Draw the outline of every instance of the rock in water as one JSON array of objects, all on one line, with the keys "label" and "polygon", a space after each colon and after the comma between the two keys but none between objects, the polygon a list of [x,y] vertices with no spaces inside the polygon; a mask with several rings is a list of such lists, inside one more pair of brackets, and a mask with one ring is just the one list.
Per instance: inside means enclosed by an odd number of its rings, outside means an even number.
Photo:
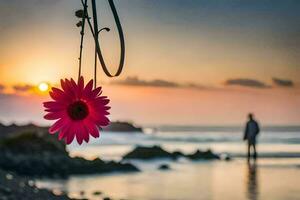
[{"label": "rock in water", "polygon": [[112,122],[107,126],[103,128],[104,131],[119,132],[128,132],[143,133],[143,131],[141,127],[137,127],[134,125],[130,123],[126,122],[122,122],[116,121],[118,122]]},{"label": "rock in water", "polygon": [[187,158],[194,160],[209,160],[218,159],[219,161],[220,157],[220,156],[216,154],[212,153],[212,151],[211,150],[203,151],[197,150],[196,152],[192,154],[186,155]]},{"label": "rock in water", "polygon": [[169,158],[173,159],[176,158],[176,155],[166,151],[159,146],[147,147],[138,146],[132,151],[123,156],[123,159],[140,159],[144,160],[162,158]]},{"label": "rock in water", "polygon": [[171,167],[167,164],[163,164],[159,166],[158,169],[163,170],[169,170],[170,168]]},{"label": "rock in water", "polygon": [[147,160],[152,159],[167,158],[176,159],[180,157],[184,157],[188,158],[192,160],[207,160],[220,159],[220,155],[214,154],[211,150],[203,151],[197,150],[195,153],[186,155],[184,153],[177,151],[171,153],[163,149],[160,146],[146,147],[139,146],[135,148],[135,149],[123,156],[123,159],[136,159]]},{"label": "rock in water", "polygon": [[102,192],[100,191],[96,191],[92,193],[94,194],[93,195],[97,196],[102,194]]}]

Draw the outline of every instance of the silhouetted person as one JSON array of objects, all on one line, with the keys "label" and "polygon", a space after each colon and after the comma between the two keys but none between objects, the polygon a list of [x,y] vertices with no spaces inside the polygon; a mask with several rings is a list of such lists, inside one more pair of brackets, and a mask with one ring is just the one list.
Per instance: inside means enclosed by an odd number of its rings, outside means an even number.
[{"label": "silhouetted person", "polygon": [[258,124],[253,118],[253,114],[250,113],[248,116],[249,119],[246,125],[244,136],[244,140],[247,140],[248,142],[248,160],[250,159],[251,153],[251,148],[252,146],[254,152],[253,156],[255,160],[257,158],[256,145],[256,138],[259,133],[260,129]]}]

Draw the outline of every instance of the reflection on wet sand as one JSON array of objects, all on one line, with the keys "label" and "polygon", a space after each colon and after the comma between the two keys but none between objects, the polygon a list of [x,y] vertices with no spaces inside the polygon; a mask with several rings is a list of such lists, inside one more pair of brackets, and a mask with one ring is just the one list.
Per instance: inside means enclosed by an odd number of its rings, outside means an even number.
[{"label": "reflection on wet sand", "polygon": [[258,200],[259,193],[258,188],[258,183],[257,176],[258,172],[257,167],[255,159],[253,162],[249,161],[247,163],[247,198],[250,200]]}]

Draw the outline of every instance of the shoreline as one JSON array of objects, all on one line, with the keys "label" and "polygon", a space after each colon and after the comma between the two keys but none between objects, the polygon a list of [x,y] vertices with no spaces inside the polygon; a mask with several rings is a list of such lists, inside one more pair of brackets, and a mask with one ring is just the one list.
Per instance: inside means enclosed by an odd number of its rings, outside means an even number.
[{"label": "shoreline", "polygon": [[[296,184],[300,177],[300,167],[295,166],[295,163],[300,163],[300,159],[294,159],[294,163],[278,162],[278,158],[273,162],[268,162],[269,159],[258,159],[255,164],[252,161],[249,165],[246,159],[235,159],[230,162],[208,161],[193,161],[187,162],[183,160],[176,161],[168,159],[157,159],[145,161],[137,161],[133,162],[142,169],[142,173],[129,174],[117,173],[102,175],[78,175],[69,177],[67,180],[54,180],[49,179],[37,180],[39,186],[46,188],[54,188],[58,190],[67,191],[70,196],[76,198],[81,197],[81,191],[84,191],[84,197],[90,200],[98,200],[99,198],[93,195],[94,191],[101,190],[105,195],[107,191],[114,200],[126,199],[133,200],[147,200],[151,199],[162,200],[166,200],[170,199],[177,200],[187,199],[192,200],[207,199],[213,199],[217,200],[230,199],[249,200],[246,195],[257,195],[258,199],[271,199],[275,200],[286,199],[295,199],[295,196],[300,195],[300,190],[297,194],[296,189],[298,188]],[[170,168],[166,170],[157,170],[163,164],[167,164]],[[252,194],[247,187],[256,189],[259,193]],[[274,193],[267,192],[274,187]],[[236,190],[232,190],[233,186]],[[284,180],[281,179],[284,175]]]}]

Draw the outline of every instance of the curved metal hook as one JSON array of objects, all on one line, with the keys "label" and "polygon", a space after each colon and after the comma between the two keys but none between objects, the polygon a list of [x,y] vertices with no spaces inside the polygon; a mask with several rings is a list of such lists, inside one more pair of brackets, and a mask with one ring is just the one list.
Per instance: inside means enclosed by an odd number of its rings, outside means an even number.
[{"label": "curved metal hook", "polygon": [[95,41],[96,51],[97,54],[103,70],[108,77],[115,77],[120,75],[123,69],[125,57],[125,43],[124,36],[121,24],[115,7],[113,0],[108,0],[109,4],[115,20],[118,31],[120,42],[120,48],[121,46],[120,55],[120,59],[118,69],[116,73],[115,74],[111,74],[108,69],[105,63],[101,50],[97,33],[99,32],[98,27],[97,17],[96,2],[95,0],[91,0],[92,2],[93,17],[94,29],[94,37]]}]

